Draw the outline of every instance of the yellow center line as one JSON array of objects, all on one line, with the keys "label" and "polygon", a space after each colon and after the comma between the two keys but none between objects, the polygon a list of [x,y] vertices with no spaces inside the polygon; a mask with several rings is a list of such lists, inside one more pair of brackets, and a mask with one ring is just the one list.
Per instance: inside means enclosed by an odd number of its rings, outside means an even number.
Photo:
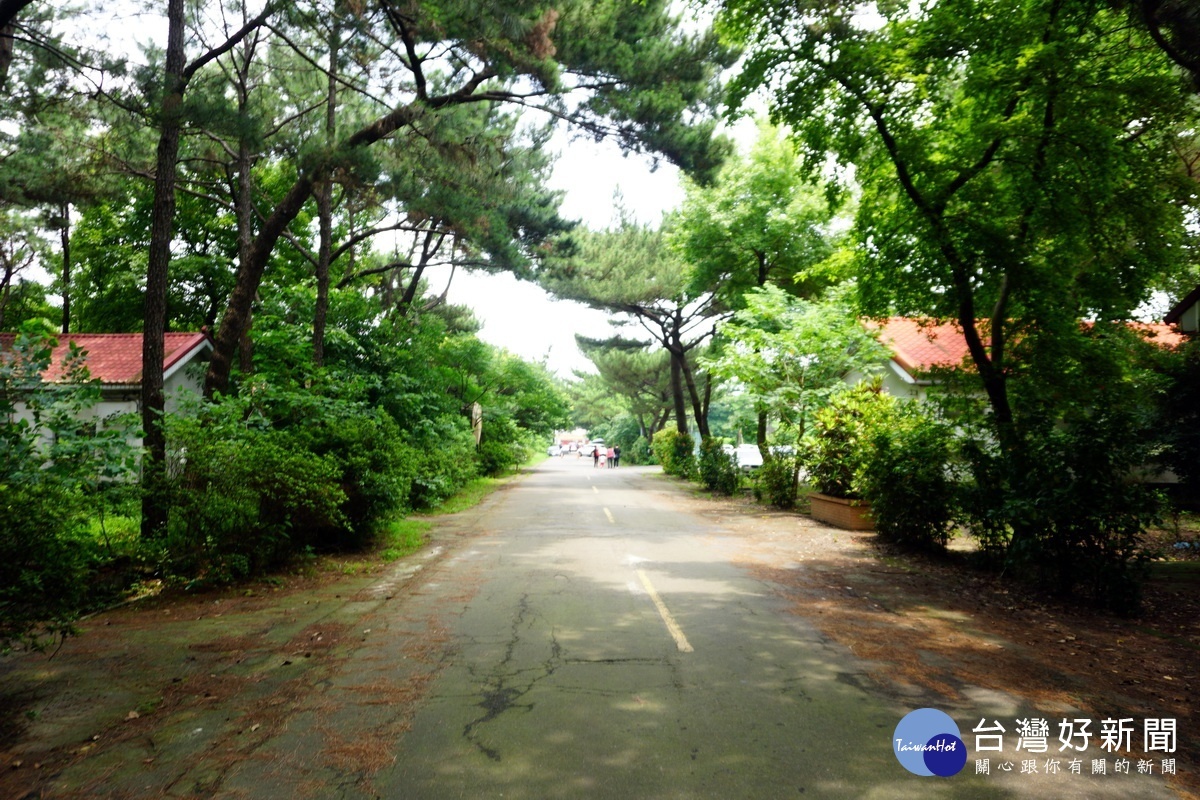
[{"label": "yellow center line", "polygon": [[654,603],[668,630],[674,639],[680,652],[694,652],[693,648],[688,641],[686,637],[655,589],[646,573],[639,569],[637,573],[641,582]]},{"label": "yellow center line", "polygon": [[592,488],[595,493],[599,493],[599,490],[597,486],[593,485]]},{"label": "yellow center line", "polygon": [[607,518],[610,523],[615,524],[615,520],[610,510],[606,506],[603,510]]}]

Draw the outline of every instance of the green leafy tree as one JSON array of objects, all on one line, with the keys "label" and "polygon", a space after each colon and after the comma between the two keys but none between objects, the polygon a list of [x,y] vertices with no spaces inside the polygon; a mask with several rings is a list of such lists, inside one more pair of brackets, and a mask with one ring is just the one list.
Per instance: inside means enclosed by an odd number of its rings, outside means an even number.
[{"label": "green leafy tree", "polygon": [[[819,269],[832,253],[827,227],[832,209],[818,187],[807,180],[790,143],[773,127],[764,122],[759,125],[759,136],[747,158],[734,158],[727,162],[711,186],[690,185],[684,204],[672,222],[672,242],[692,268],[693,291],[711,288],[727,308],[743,308],[747,291],[766,286],[769,282],[802,296],[811,296],[827,286],[830,278]],[[755,438],[766,462],[773,456],[767,445],[768,409],[759,406]]]},{"label": "green leafy tree", "polygon": [[759,136],[747,156],[731,156],[710,185],[687,182],[685,201],[671,221],[671,241],[691,266],[694,290],[714,288],[729,307],[740,307],[743,294],[771,282],[801,296],[813,295],[828,285],[830,278],[819,269],[832,253],[828,225],[833,212],[821,187],[809,181],[790,143],[778,129],[763,121],[759,126]]},{"label": "green leafy tree", "polygon": [[887,360],[887,351],[855,316],[846,287],[830,290],[819,300],[804,300],[770,284],[744,294],[745,307],[719,329],[728,343],[707,365],[718,377],[737,382],[754,403],[779,420],[792,445],[805,435],[814,413],[825,404],[831,394],[844,387],[844,380],[850,373],[869,374],[878,370]]},{"label": "green leafy tree", "polygon": [[[596,340],[576,335],[577,344],[597,369],[596,383],[601,402],[585,404],[597,407],[598,414],[580,422],[590,428],[612,420],[623,413],[628,413],[637,422],[637,437],[647,441],[666,424],[672,410],[670,382],[670,354],[662,350],[649,350],[642,341],[622,339]],[[615,397],[623,400],[617,411],[613,403]]]},{"label": "green leafy tree", "polygon": [[[464,105],[506,103],[538,105],[599,135],[613,134],[629,149],[648,148],[699,174],[715,168],[723,151],[712,146],[712,126],[688,126],[682,118],[686,110],[700,108],[710,99],[714,65],[725,57],[711,38],[694,39],[676,35],[676,23],[662,3],[596,4],[581,1],[562,8],[513,8],[503,2],[490,7],[446,1],[400,8],[388,2],[380,5],[379,31],[389,53],[379,63],[392,71],[389,110],[341,135],[334,149],[316,156],[265,218],[244,262],[219,329],[207,384],[208,393],[226,389],[233,351],[247,326],[250,308],[280,236],[306,204],[314,188],[341,164],[355,162],[371,145],[421,128],[422,124]],[[572,89],[582,90],[580,100],[567,108],[565,96]]]},{"label": "green leafy tree", "polygon": [[559,260],[539,277],[539,282],[556,296],[585,303],[594,308],[624,315],[624,325],[638,326],[670,355],[670,385],[677,431],[688,434],[687,409],[690,400],[695,425],[703,438],[709,435],[707,413],[713,387],[706,376],[697,376],[693,353],[710,338],[722,309],[712,291],[692,292],[687,265],[669,245],[665,233],[623,218],[613,229],[601,232],[581,231],[576,237],[577,249],[568,257]]},{"label": "green leafy tree", "polygon": [[[1061,425],[1103,418],[1099,374],[1124,371],[1120,347],[1079,323],[1081,319],[1124,320],[1189,256],[1185,212],[1195,188],[1182,173],[1175,146],[1194,124],[1172,64],[1142,31],[1131,29],[1109,3],[1041,0],[959,0],[922,6],[883,5],[870,23],[847,3],[784,11],[756,2],[725,2],[721,23],[750,53],[735,93],[742,98],[766,83],[773,87],[773,116],[792,127],[810,168],[820,168],[831,150],[843,165],[852,165],[863,193],[856,223],[860,301],[871,315],[904,314],[954,319],[962,328],[974,374],[989,406],[987,425],[996,456],[986,479],[997,488],[994,514],[1011,535],[1010,555],[1028,566],[1047,553],[1070,561],[1073,550],[1059,543],[1083,536],[1052,513],[1020,514],[1021,497],[1044,488],[1045,441]],[[1076,473],[1075,490],[1110,481],[1127,459],[1103,459],[1088,476]],[[1089,517],[1097,540],[1127,527],[1108,529],[1110,516]],[[1145,505],[1132,501],[1128,512],[1146,523]],[[1090,369],[1090,391],[1070,385]],[[1064,572],[1057,588],[1069,592],[1074,585]],[[1054,501],[1071,506],[1069,490]]]}]

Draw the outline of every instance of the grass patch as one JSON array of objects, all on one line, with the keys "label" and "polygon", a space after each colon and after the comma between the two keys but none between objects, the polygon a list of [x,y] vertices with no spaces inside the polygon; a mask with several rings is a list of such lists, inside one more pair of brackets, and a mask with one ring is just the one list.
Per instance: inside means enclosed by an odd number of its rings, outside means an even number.
[{"label": "grass patch", "polygon": [[477,505],[487,496],[508,479],[503,477],[477,477],[468,483],[457,493],[448,499],[436,509],[432,511],[429,515],[453,514],[469,509]]},{"label": "grass patch", "polygon": [[393,520],[386,528],[381,537],[380,557],[386,562],[394,561],[404,557],[418,550],[425,542],[432,523],[419,519],[405,518]]}]

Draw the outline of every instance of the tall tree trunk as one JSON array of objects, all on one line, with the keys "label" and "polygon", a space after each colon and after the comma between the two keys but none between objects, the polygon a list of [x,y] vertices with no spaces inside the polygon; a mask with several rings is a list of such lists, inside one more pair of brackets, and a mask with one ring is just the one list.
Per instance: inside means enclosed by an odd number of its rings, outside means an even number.
[{"label": "tall tree trunk", "polygon": [[330,266],[332,247],[333,185],[327,176],[317,187],[316,200],[318,215],[319,245],[315,269],[316,289],[316,296],[313,320],[313,362],[316,367],[322,367],[324,363],[324,348],[330,289]]},{"label": "tall tree trunk", "polygon": [[686,352],[681,352],[679,358],[682,373],[689,397],[691,401],[697,429],[702,438],[707,438],[711,435],[703,402],[696,385],[693,371],[686,357]]},{"label": "tall tree trunk", "polygon": [[680,333],[683,324],[682,313],[676,309],[673,316],[673,322],[669,335],[669,349],[672,353],[673,358],[677,358],[692,406],[697,429],[702,438],[708,438],[710,433],[707,421],[707,412],[696,385],[693,371],[687,359],[687,353],[690,348],[684,345]]},{"label": "tall tree trunk", "polygon": [[681,435],[688,435],[687,415],[682,380],[682,369],[679,355],[671,351],[671,365],[670,380],[677,430]]},{"label": "tall tree trunk", "polygon": [[[313,322],[313,361],[315,366],[320,367],[324,365],[324,347],[329,299],[333,230],[333,177],[327,172],[317,187],[316,198],[318,215],[319,243],[315,273],[317,294]],[[339,10],[335,2],[330,36],[325,125],[326,146],[332,149],[336,144],[337,65],[340,42],[340,29],[337,15]]]},{"label": "tall tree trunk", "polygon": [[163,419],[165,402],[163,380],[168,274],[175,207],[176,170],[180,138],[184,61],[184,0],[168,0],[168,31],[159,142],[157,149],[154,199],[148,260],[143,336],[141,404],[142,408],[142,425],[145,436],[142,460],[142,486],[143,492],[141,533],[144,538],[157,538],[165,534],[168,520],[166,493],[166,443]]},{"label": "tall tree trunk", "polygon": [[62,256],[62,334],[70,334],[71,320],[71,296],[72,292],[71,277],[70,228],[71,224],[70,215],[71,206],[70,202],[63,202],[60,207],[62,221],[60,229],[60,236]]},{"label": "tall tree trunk", "polygon": [[773,455],[767,443],[768,425],[768,411],[764,408],[757,412],[756,438],[755,440],[764,463],[772,459]]}]

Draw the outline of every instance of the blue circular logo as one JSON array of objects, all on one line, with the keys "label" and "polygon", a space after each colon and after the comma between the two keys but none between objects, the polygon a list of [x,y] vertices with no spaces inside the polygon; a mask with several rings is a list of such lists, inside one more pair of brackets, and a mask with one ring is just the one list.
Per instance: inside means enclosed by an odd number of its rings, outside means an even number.
[{"label": "blue circular logo", "polygon": [[893,735],[893,748],[898,762],[914,775],[949,777],[959,773],[966,764],[967,753],[957,725],[951,717],[943,712],[932,708],[923,708],[908,713],[898,724]]}]

